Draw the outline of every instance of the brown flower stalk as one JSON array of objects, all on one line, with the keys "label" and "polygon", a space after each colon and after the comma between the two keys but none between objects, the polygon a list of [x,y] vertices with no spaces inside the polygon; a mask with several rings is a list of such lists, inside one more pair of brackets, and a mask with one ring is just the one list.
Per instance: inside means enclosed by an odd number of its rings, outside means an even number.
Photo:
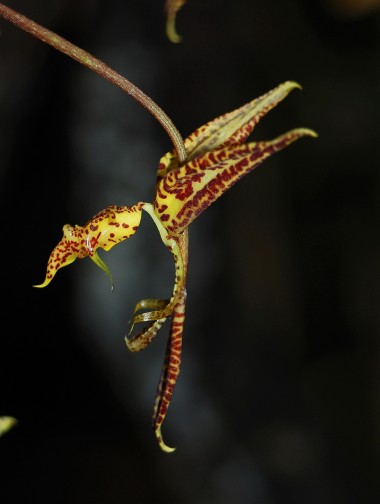
[{"label": "brown flower stalk", "polygon": [[70,57],[112,83],[128,94],[152,114],[163,127],[173,143],[180,165],[188,159],[181,135],[171,120],[163,110],[148,96],[140,89],[103,62],[84,50],[75,45],[53,32],[29,19],[3,4],[0,2],[0,16],[37,38]]}]

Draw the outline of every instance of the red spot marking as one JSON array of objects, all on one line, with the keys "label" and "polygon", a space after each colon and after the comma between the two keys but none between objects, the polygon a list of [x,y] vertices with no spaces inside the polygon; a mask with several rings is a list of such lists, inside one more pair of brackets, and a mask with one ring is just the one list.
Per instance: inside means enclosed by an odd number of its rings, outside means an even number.
[{"label": "red spot marking", "polygon": [[94,247],[96,245],[97,241],[97,240],[94,236],[90,241],[91,246]]},{"label": "red spot marking", "polygon": [[192,175],[196,173],[197,173],[198,170],[196,168],[192,168],[190,164],[187,164],[185,168],[185,171],[186,175]]},{"label": "red spot marking", "polygon": [[166,199],[167,197],[167,195],[163,192],[162,191],[160,188],[161,187],[158,187],[157,192],[156,200],[158,198],[162,199]]},{"label": "red spot marking", "polygon": [[168,205],[162,205],[158,207],[157,206],[157,211],[160,213],[164,212],[168,207]]},{"label": "red spot marking", "polygon": [[164,395],[164,399],[168,402],[170,402],[172,396],[172,392],[166,392]]}]

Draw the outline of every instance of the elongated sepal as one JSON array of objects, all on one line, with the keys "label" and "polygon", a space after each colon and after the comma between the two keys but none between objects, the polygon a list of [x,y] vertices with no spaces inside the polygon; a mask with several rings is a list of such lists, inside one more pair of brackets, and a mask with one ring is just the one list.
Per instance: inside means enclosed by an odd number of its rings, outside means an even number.
[{"label": "elongated sepal", "polygon": [[191,159],[204,153],[224,147],[242,144],[245,141],[262,118],[288,96],[290,92],[296,89],[301,89],[301,87],[296,81],[286,81],[268,92],[230,112],[220,116],[206,124],[191,134],[185,141],[185,146],[190,158]]},{"label": "elongated sepal", "polygon": [[226,146],[199,156],[178,169],[171,171],[158,182],[154,206],[156,214],[169,234],[179,236],[191,223],[199,215],[239,180],[258,166],[271,155],[283,149],[301,137],[309,136],[313,137],[317,134],[310,129],[299,128],[288,132],[271,141],[253,142]]},{"label": "elongated sepal", "polygon": [[[185,147],[188,154],[188,162],[196,157],[224,147],[241,144],[246,140],[260,120],[264,116],[272,109],[288,96],[291,91],[295,89],[301,89],[301,87],[296,81],[286,81],[268,92],[253,100],[228,113],[221,115],[198,128],[184,140]],[[158,179],[162,178],[169,172],[179,167],[175,151],[171,151],[161,158],[158,170]]]},{"label": "elongated sepal", "polygon": [[124,206],[110,206],[98,213],[84,226],[73,226],[66,224],[63,228],[63,238],[55,248],[49,257],[46,276],[44,282],[33,287],[44,287],[49,284],[59,269],[72,263],[75,259],[89,257],[110,277],[112,282],[112,276],[108,268],[97,254],[97,249],[101,248],[107,251],[117,244],[131,237],[140,225],[143,203],[138,203],[132,207]]},{"label": "elongated sepal", "polygon": [[169,339],[167,344],[164,364],[157,389],[152,420],[153,429],[160,448],[165,452],[173,452],[176,448],[169,447],[163,440],[161,429],[169,407],[174,389],[180,372],[183,330],[185,317],[186,299],[186,290],[183,288],[174,307]]}]

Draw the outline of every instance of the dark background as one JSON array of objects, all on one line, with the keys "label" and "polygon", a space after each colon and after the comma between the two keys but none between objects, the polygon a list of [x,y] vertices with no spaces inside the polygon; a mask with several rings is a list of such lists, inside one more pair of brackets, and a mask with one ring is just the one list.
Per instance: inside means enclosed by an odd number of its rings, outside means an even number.
[{"label": "dark background", "polygon": [[2,322],[0,362],[0,415],[15,415],[20,424],[0,439],[0,503],[108,504],[166,502],[173,504],[346,504],[379,502],[380,384],[379,360],[380,254],[379,216],[380,174],[380,74],[379,7],[367,10],[357,1],[358,10],[345,10],[344,3],[313,0],[237,0],[233,2],[189,0],[178,16],[177,26],[184,42],[174,45],[165,38],[163,0],[11,1],[8,5],[99,57],[144,90],[165,110],[185,137],[202,124],[249,101],[286,80],[298,80],[304,90],[295,91],[260,123],[251,138],[268,139],[299,125],[315,129],[319,139],[303,139],[272,158],[230,190],[191,225],[187,315],[184,338],[183,367],[163,430],[164,438],[178,450],[169,456],[158,449],[149,423],[169,327],[163,327],[153,345],[140,354],[130,354],[123,342],[132,308],[140,298],[169,296],[173,277],[171,259],[146,215],[134,238],[102,256],[114,275],[115,291],[111,294],[109,279],[87,259],[62,270],[46,290],[31,287],[42,282],[49,253],[61,238],[63,223],[82,224],[109,204],[127,205],[151,200],[159,158],[172,147],[160,125],[140,106],[114,86],[4,20],[0,20],[0,146]]}]

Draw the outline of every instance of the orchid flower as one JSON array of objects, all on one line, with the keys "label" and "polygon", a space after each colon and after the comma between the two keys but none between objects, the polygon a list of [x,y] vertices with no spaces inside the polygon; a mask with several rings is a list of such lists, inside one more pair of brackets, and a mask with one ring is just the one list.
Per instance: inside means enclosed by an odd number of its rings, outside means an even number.
[{"label": "orchid flower", "polygon": [[[168,299],[143,299],[137,303],[132,314],[131,328],[126,339],[127,346],[133,352],[142,350],[149,345],[166,320],[171,317],[171,324],[165,358],[155,400],[152,422],[155,435],[162,451],[169,452],[175,450],[164,442],[161,430],[180,371],[182,339],[186,302],[186,277],[188,261],[188,227],[201,213],[239,180],[258,166],[267,158],[302,137],[316,137],[316,132],[305,128],[294,129],[269,141],[245,142],[261,118],[281,101],[293,90],[301,87],[295,82],[287,81],[261,96],[226,114],[222,115],[200,127],[184,140],[187,159],[180,163],[174,149],[161,158],[158,168],[155,192],[152,203],[139,202],[133,206],[110,206],[97,214],[84,226],[64,226],[62,239],[52,252],[48,261],[46,277],[43,283],[34,287],[44,287],[49,284],[59,269],[70,264],[77,258],[81,259],[88,256],[112,278],[109,270],[97,253],[99,247],[107,251],[117,244],[131,237],[139,227],[143,210],[151,216],[165,245],[174,256],[175,274],[173,291]],[[145,323],[144,328],[134,334],[135,325]]]}]

